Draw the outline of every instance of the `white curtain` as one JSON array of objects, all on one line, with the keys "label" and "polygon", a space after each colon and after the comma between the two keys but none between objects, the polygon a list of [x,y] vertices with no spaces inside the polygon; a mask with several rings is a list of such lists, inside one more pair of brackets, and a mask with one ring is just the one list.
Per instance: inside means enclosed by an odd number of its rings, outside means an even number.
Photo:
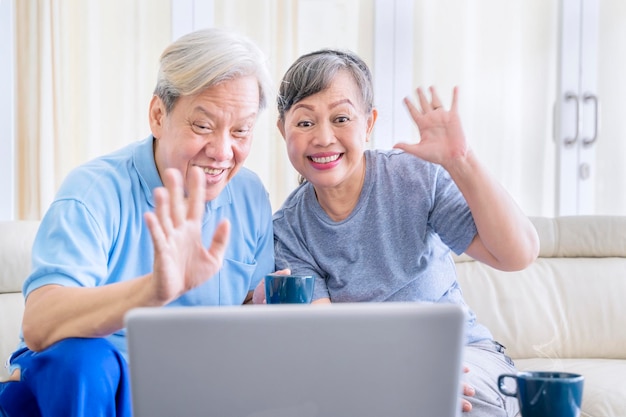
[{"label": "white curtain", "polygon": [[529,215],[549,215],[554,213],[555,173],[555,147],[552,136],[552,109],[556,92],[555,82],[557,59],[558,1],[535,0],[517,1],[483,0],[422,0],[415,2],[414,19],[415,53],[413,57],[415,85],[435,85],[449,104],[453,85],[460,86],[460,112],[468,140],[480,158]]},{"label": "white curtain", "polygon": [[117,0],[97,1],[69,0],[36,0],[15,2],[17,71],[16,108],[18,218],[38,220],[45,212],[61,182],[71,169],[88,160],[149,135],[148,106],[154,86],[160,52],[170,41],[169,0]]},{"label": "white curtain", "polygon": [[[171,40],[169,0],[36,0],[16,2],[17,53],[18,213],[18,218],[38,218],[44,213],[62,179],[74,166],[148,135],[147,110],[155,80],[159,54]],[[559,0],[413,0],[413,33],[414,55],[405,57],[414,67],[412,85],[436,85],[447,104],[454,84],[461,87],[460,111],[468,139],[480,158],[529,215],[554,215],[555,198],[555,146],[553,138],[553,106],[556,98]],[[213,0],[215,26],[236,28],[254,39],[267,55],[275,83],[298,55],[323,47],[351,48],[372,65],[375,9],[373,0]],[[612,106],[604,115],[602,135],[598,144],[598,213],[626,214],[626,201],[625,184],[626,129],[618,107],[626,89],[621,74],[626,66],[626,56],[619,43],[624,37],[626,9],[621,0],[604,1],[601,8],[599,100]],[[296,184],[296,174],[288,162],[282,139],[275,126],[276,112],[273,100],[258,122],[253,148],[246,164],[260,175],[269,192],[275,210]]]}]

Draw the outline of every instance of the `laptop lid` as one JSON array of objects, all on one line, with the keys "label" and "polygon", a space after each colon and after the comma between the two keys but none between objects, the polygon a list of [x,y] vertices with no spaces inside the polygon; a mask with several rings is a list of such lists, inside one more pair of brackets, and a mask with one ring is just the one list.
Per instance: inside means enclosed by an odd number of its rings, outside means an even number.
[{"label": "laptop lid", "polygon": [[460,306],[407,303],[356,303],[321,305],[276,305],[221,307],[143,308],[130,311],[126,317],[134,417],[187,416],[246,417],[376,417],[427,416],[450,417],[460,414],[463,329],[464,317]]}]

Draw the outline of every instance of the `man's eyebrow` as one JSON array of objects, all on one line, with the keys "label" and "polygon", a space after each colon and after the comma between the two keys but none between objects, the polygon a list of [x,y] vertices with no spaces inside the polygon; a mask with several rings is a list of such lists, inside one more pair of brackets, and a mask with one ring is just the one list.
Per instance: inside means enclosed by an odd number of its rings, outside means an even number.
[{"label": "man's eyebrow", "polygon": [[[215,115],[208,111],[208,110],[201,106],[197,106],[193,108],[192,113],[201,113],[211,119],[215,117]],[[258,113],[254,111],[248,115],[241,118],[238,120],[245,120],[254,119],[257,117]]]}]

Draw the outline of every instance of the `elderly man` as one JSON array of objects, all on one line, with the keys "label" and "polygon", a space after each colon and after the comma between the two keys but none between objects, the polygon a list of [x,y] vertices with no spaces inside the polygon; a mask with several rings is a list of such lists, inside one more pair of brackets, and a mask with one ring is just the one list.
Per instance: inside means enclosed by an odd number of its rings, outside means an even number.
[{"label": "elderly man", "polygon": [[274,266],[271,208],[267,193],[258,177],[242,166],[250,151],[255,123],[267,100],[269,77],[263,55],[251,41],[233,32],[211,29],[189,33],[166,48],[161,57],[157,85],[148,110],[152,136],[78,167],[65,180],[42,222],[33,247],[33,269],[23,288],[26,301],[21,344],[10,359],[12,381],[0,384],[0,416],[131,416],[125,333],[123,326],[124,315],[132,308],[146,306],[234,305],[250,302],[252,290]]}]

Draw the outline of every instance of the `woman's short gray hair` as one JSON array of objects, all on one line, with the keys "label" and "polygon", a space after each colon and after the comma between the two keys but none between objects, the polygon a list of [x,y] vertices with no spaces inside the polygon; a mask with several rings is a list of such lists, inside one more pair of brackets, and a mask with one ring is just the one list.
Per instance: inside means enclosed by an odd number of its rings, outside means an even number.
[{"label": "woman's short gray hair", "polygon": [[284,120],[285,113],[295,104],[307,97],[317,93],[329,87],[337,72],[341,70],[346,70],[352,75],[361,93],[362,102],[367,113],[373,109],[373,86],[371,73],[365,62],[353,52],[329,49],[323,49],[299,57],[286,72],[280,84],[277,102],[279,120]]},{"label": "woman's short gray hair", "polygon": [[224,29],[211,28],[195,31],[182,36],[167,47],[163,52],[160,59],[160,65],[154,94],[163,101],[167,113],[170,113],[179,97],[193,95],[203,90],[228,80],[251,75],[257,77],[259,89],[259,111],[265,108],[271,84],[266,58],[259,48],[248,38],[236,32]]}]

